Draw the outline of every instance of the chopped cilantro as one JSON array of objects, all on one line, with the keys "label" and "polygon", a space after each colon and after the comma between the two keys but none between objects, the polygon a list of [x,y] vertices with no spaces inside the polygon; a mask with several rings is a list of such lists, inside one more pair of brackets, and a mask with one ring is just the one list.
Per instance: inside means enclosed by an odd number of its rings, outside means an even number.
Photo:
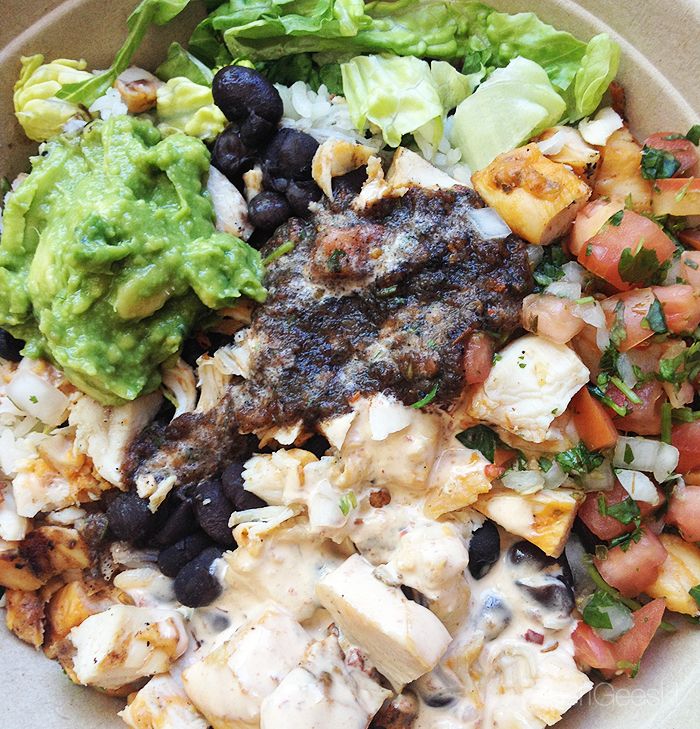
[{"label": "chopped cilantro", "polygon": [[640,667],[640,661],[632,662],[624,660],[619,660],[621,661],[617,661],[616,666],[619,670],[630,670],[630,678],[635,678],[638,674]]},{"label": "chopped cilantro", "polygon": [[693,145],[698,146],[700,143],[700,124],[694,124],[686,134],[685,138],[689,140]]},{"label": "chopped cilantro", "polygon": [[547,473],[553,467],[553,462],[549,459],[543,456],[538,459],[538,463],[542,472]]},{"label": "chopped cilantro", "polygon": [[672,419],[678,422],[695,422],[696,420],[700,420],[700,411],[694,411],[688,407],[682,407],[680,408],[676,408],[672,410]]},{"label": "chopped cilantro", "polygon": [[394,295],[397,291],[398,286],[394,285],[377,290],[376,296],[379,298],[388,298]]},{"label": "chopped cilantro", "polygon": [[671,442],[672,418],[672,406],[670,402],[664,402],[661,407],[661,425],[660,440],[665,443],[670,444]]},{"label": "chopped cilantro", "polygon": [[478,425],[461,432],[455,437],[466,447],[481,452],[489,461],[494,462],[495,450],[497,446],[501,445],[500,439],[494,431],[484,425]]},{"label": "chopped cilantro", "polygon": [[593,303],[595,300],[593,296],[587,296],[575,300],[575,303],[580,305],[584,305],[589,303]]},{"label": "chopped cilantro", "polygon": [[698,270],[699,266],[698,263],[691,259],[688,259],[684,261],[684,265],[685,265],[693,270]]},{"label": "chopped cilantro", "polygon": [[617,227],[621,224],[624,214],[624,210],[620,210],[613,215],[609,218],[608,223],[613,226]]},{"label": "chopped cilantro", "polygon": [[[609,378],[611,383],[631,402],[634,404],[641,404],[642,402],[641,398],[618,377],[614,376]],[[599,376],[599,385],[601,380]]]},{"label": "chopped cilantro", "polygon": [[657,281],[661,267],[655,249],[645,248],[642,241],[638,244],[634,254],[631,248],[625,248],[622,252],[618,265],[618,272],[622,280],[631,283],[636,283],[647,286]]},{"label": "chopped cilantro", "polygon": [[38,403],[38,399],[37,396],[33,395],[30,395],[29,398],[30,402],[36,404]]},{"label": "chopped cilantro", "polygon": [[613,345],[609,344],[603,352],[599,362],[599,367],[602,372],[618,372],[619,374],[618,366],[620,354]]},{"label": "chopped cilantro", "polygon": [[650,329],[656,333],[663,334],[668,333],[668,330],[664,313],[660,301],[655,296],[647,314],[643,319],[641,323],[641,327]]},{"label": "chopped cilantro", "polygon": [[579,476],[587,474],[599,467],[603,462],[604,458],[600,453],[589,451],[583,443],[579,443],[577,446],[556,455],[555,459],[566,473],[575,476]]},{"label": "chopped cilantro", "polygon": [[347,253],[341,249],[336,248],[332,252],[328,257],[327,262],[327,267],[330,272],[335,273],[340,272],[342,266],[341,259],[345,258],[347,257]]},{"label": "chopped cilantro", "polygon": [[565,275],[562,266],[567,262],[567,258],[560,245],[546,247],[543,257],[541,261],[533,273],[534,280],[538,286],[535,291],[540,291],[552,283],[559,280]]},{"label": "chopped cilantro", "polygon": [[688,591],[691,597],[695,600],[696,604],[700,607],[700,585],[696,585]]},{"label": "chopped cilantro", "polygon": [[632,611],[618,600],[611,594],[605,591],[598,589],[587,601],[582,611],[582,616],[585,623],[594,628],[598,629],[609,630],[613,628],[612,622],[610,616],[610,610],[621,611],[631,615]]},{"label": "chopped cilantro", "polygon": [[618,301],[615,307],[614,312],[615,317],[613,325],[610,331],[610,340],[615,348],[618,349],[623,341],[627,338],[627,334],[624,315],[625,311],[625,306],[623,301]]},{"label": "chopped cilantro", "polygon": [[415,409],[419,409],[429,404],[434,400],[439,388],[439,384],[436,383],[432,389],[422,398],[410,406]]},{"label": "chopped cilantro", "polygon": [[602,391],[600,386],[589,384],[588,389],[591,395],[595,397],[621,417],[627,416],[627,409],[624,405],[619,405]]},{"label": "chopped cilantro", "polygon": [[628,551],[632,542],[637,543],[641,540],[643,533],[640,527],[638,525],[632,532],[626,533],[611,540],[610,543],[610,547],[620,546],[621,550],[624,552]]},{"label": "chopped cilantro", "polygon": [[628,442],[625,446],[623,457],[624,462],[628,465],[634,461],[634,453],[631,447]]},{"label": "chopped cilantro", "polygon": [[645,179],[671,178],[680,167],[680,163],[676,157],[671,153],[665,150],[645,146],[642,151],[641,167],[642,177]]},{"label": "chopped cilantro", "polygon": [[640,519],[640,511],[638,506],[634,500],[629,496],[620,502],[613,504],[607,504],[603,496],[601,494],[598,499],[598,511],[603,516],[609,516],[626,525],[635,522]]},{"label": "chopped cilantro", "polygon": [[675,357],[663,358],[659,360],[659,371],[657,378],[662,381],[669,382],[676,385],[680,385],[686,380],[691,381],[695,380],[700,373],[700,342],[696,342],[683,352]]},{"label": "chopped cilantro", "polygon": [[502,355],[499,353],[495,353],[493,356],[492,360],[492,364],[495,364],[502,359]]}]

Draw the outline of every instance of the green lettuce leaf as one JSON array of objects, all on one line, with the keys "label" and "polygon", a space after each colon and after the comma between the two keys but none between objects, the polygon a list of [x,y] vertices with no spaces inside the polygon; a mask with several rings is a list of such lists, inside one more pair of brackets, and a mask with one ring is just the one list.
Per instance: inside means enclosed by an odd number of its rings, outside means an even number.
[{"label": "green lettuce leaf", "polygon": [[566,111],[566,104],[553,87],[544,69],[536,63],[519,56],[509,63],[507,67],[497,70],[470,96],[457,107],[452,130],[452,142],[461,149],[464,161],[474,170],[481,169],[489,164],[498,154],[513,149],[548,127],[557,123]]},{"label": "green lettuce leaf", "polygon": [[579,69],[576,74],[573,86],[573,98],[569,104],[568,117],[571,122],[592,114],[597,109],[605,92],[616,75],[619,66],[620,56],[620,46],[606,34],[600,34],[591,39],[588,44]]},{"label": "green lettuce leaf", "polygon": [[156,69],[156,75],[165,82],[177,77],[184,77],[197,84],[211,86],[214,74],[211,69],[192,55],[177,42],[173,42],[169,47],[166,60]]}]

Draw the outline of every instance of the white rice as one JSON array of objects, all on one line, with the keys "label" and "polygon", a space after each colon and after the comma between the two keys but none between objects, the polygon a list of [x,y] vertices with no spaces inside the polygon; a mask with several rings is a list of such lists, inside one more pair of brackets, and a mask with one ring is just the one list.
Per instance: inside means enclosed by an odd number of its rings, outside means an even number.
[{"label": "white rice", "polygon": [[90,113],[94,116],[99,115],[104,121],[114,116],[126,115],[129,111],[116,88],[110,88],[104,95],[95,100],[89,108]]}]

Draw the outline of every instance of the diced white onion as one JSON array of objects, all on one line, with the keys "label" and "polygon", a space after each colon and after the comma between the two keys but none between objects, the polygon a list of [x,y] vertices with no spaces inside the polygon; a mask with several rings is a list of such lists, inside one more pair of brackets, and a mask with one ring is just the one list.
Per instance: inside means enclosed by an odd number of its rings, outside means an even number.
[{"label": "diced white onion", "polygon": [[583,474],[580,478],[580,483],[583,490],[587,492],[594,491],[609,491],[613,489],[615,482],[615,477],[611,466],[608,460],[604,460],[600,466],[587,474]]},{"label": "diced white onion", "polygon": [[544,483],[546,488],[551,489],[557,488],[564,484],[567,481],[568,477],[557,461],[553,461],[549,470],[543,472]]},{"label": "diced white onion", "polygon": [[625,353],[621,353],[619,356],[617,366],[619,372],[625,385],[631,389],[637,384],[637,379],[634,373],[633,366],[631,361],[629,355]]},{"label": "diced white onion", "polygon": [[477,209],[470,209],[469,216],[482,237],[487,240],[504,238],[511,234],[511,230],[495,209],[487,207]]},{"label": "diced white onion", "polygon": [[555,155],[562,151],[567,142],[567,136],[563,130],[559,130],[549,137],[536,143],[543,155]]},{"label": "diced white onion", "polygon": [[579,124],[578,128],[584,140],[588,143],[597,146],[604,146],[611,135],[623,126],[623,120],[611,107],[605,107],[599,111],[593,119],[585,118]]},{"label": "diced white onion", "polygon": [[552,283],[547,286],[544,291],[545,293],[559,297],[574,300],[581,298],[581,285],[578,283],[560,280]]},{"label": "diced white onion", "polygon": [[47,425],[56,426],[64,422],[69,402],[68,397],[56,387],[36,374],[28,368],[19,367],[6,389],[6,394],[15,405],[30,415],[37,418]]},{"label": "diced white onion", "polygon": [[534,270],[541,262],[543,258],[544,254],[543,250],[543,246],[535,245],[527,245],[526,252],[528,259],[529,264],[531,269]]},{"label": "diced white onion", "polygon": [[562,270],[564,274],[562,281],[577,283],[582,285],[586,275],[585,270],[581,265],[574,261],[570,261],[563,265],[562,266]]},{"label": "diced white onion", "polygon": [[545,485],[544,475],[540,472],[527,470],[523,471],[509,470],[502,477],[501,481],[505,487],[518,492],[524,495],[531,494],[543,489]]},{"label": "diced white onion", "polygon": [[612,628],[596,628],[596,632],[604,639],[609,641],[613,641],[619,638],[633,627],[634,623],[630,610],[620,603],[601,608],[601,612],[607,612]]},{"label": "diced white onion", "polygon": [[620,436],[616,445],[613,458],[613,465],[617,468],[627,469],[652,473],[657,482],[664,482],[674,471],[678,463],[679,455],[678,449],[671,445],[659,441],[638,437],[626,437]]},{"label": "diced white onion", "polygon": [[383,441],[390,435],[406,428],[411,424],[414,411],[395,400],[380,393],[371,398],[368,414],[371,438],[375,441]]},{"label": "diced white onion", "polygon": [[658,493],[655,486],[649,477],[642,472],[622,469],[617,469],[616,473],[618,480],[633,500],[646,502],[656,506],[659,501]]}]

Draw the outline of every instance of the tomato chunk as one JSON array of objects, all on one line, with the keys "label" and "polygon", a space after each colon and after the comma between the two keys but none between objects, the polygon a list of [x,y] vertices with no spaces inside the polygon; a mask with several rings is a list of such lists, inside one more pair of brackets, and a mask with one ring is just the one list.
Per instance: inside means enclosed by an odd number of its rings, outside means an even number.
[{"label": "tomato chunk", "polygon": [[673,426],[672,430],[671,443],[679,450],[679,462],[676,471],[682,474],[700,469],[700,421],[684,423]]},{"label": "tomato chunk", "polygon": [[679,216],[700,215],[700,178],[695,178],[679,178],[659,179],[654,181],[652,196],[653,211],[655,215],[664,215],[668,214]]},{"label": "tomato chunk", "polygon": [[666,521],[678,528],[681,535],[686,541],[693,542],[700,541],[700,486],[685,485],[687,486],[676,486],[670,498]]},{"label": "tomato chunk", "polygon": [[640,250],[654,251],[658,264],[662,264],[671,258],[675,250],[675,245],[658,224],[646,217],[631,210],[625,210],[619,224],[608,223],[591,239],[583,246],[578,255],[578,261],[590,271],[623,292],[650,283],[638,272],[633,273],[628,270],[625,276],[636,280],[623,280],[620,270],[620,261],[626,249],[637,261]]},{"label": "tomato chunk", "polygon": [[631,541],[625,552],[620,545],[608,550],[606,559],[594,559],[595,565],[607,583],[618,589],[620,593],[628,597],[633,597],[639,594],[656,580],[661,565],[665,561],[667,554],[666,550],[656,535],[644,528],[639,542]]},{"label": "tomato chunk", "polygon": [[628,433],[635,433],[639,435],[659,435],[661,431],[661,414],[662,406],[667,398],[662,386],[658,381],[654,380],[637,386],[634,391],[642,403],[631,403],[615,386],[610,386],[607,393],[617,404],[624,405],[627,409],[627,414],[621,417],[616,415],[612,420],[617,429]]},{"label": "tomato chunk", "polygon": [[649,327],[644,327],[643,323],[649,312],[650,308],[654,301],[654,296],[651,288],[645,288],[630,291],[607,298],[600,303],[606,315],[607,327],[612,330],[616,323],[621,310],[625,332],[625,336],[620,343],[618,349],[622,352],[627,352],[655,334]]},{"label": "tomato chunk", "polygon": [[609,412],[604,405],[593,397],[585,386],[574,397],[571,404],[573,415],[574,424],[581,439],[589,450],[596,450],[613,447],[617,441],[618,435]]},{"label": "tomato chunk", "polygon": [[581,331],[585,321],[573,315],[574,301],[547,294],[530,294],[523,301],[521,319],[523,326],[526,330],[546,337],[561,344],[565,344]]},{"label": "tomato chunk", "polygon": [[688,228],[679,232],[678,236],[681,242],[686,246],[700,251],[700,228]]},{"label": "tomato chunk", "polygon": [[668,329],[673,333],[685,333],[694,331],[700,323],[700,294],[692,285],[677,285],[653,287],[653,293],[658,299],[662,306]]},{"label": "tomato chunk", "polygon": [[665,600],[655,599],[632,614],[634,626],[615,642],[607,641],[602,638],[589,626],[581,620],[572,635],[577,660],[582,664],[599,669],[608,677],[618,673],[631,674],[652,640],[662,620],[665,609]]},{"label": "tomato chunk", "polygon": [[644,146],[669,152],[676,158],[680,166],[673,176],[678,178],[694,168],[698,160],[698,156],[696,148],[689,140],[682,136],[672,132],[658,132],[645,139]]},{"label": "tomato chunk", "polygon": [[596,235],[614,214],[624,209],[624,200],[609,200],[600,198],[587,204],[576,216],[569,240],[569,249],[572,255],[578,256],[588,241]]}]

